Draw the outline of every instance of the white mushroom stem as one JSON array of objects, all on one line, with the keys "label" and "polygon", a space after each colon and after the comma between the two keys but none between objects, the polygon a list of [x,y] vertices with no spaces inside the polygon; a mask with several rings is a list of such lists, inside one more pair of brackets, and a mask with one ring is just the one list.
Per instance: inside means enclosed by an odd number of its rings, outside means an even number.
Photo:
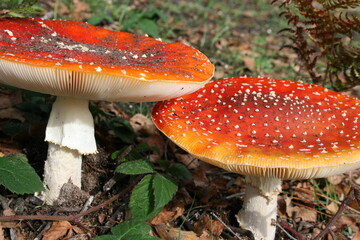
[{"label": "white mushroom stem", "polygon": [[62,186],[66,183],[70,182],[79,187],[81,187],[81,177],[82,159],[82,155],[78,151],[74,150],[51,143],[49,143],[47,159],[45,163],[44,170],[44,184],[46,188],[44,195],[44,201],[48,204],[52,205],[54,201],[58,199]]},{"label": "white mushroom stem", "polygon": [[91,154],[97,151],[94,133],[94,127],[93,118],[88,108],[89,100],[66,97],[57,97],[57,98],[52,107],[52,108],[46,130],[46,135],[45,140],[59,145],[65,147],[78,151],[82,154]]},{"label": "white mushroom stem", "polygon": [[277,219],[277,197],[281,190],[281,178],[246,176],[246,185],[245,196],[242,208],[236,216],[239,223],[242,228],[249,230],[253,233],[256,240],[271,240],[275,238],[276,226],[271,222]]},{"label": "white mushroom stem", "polygon": [[57,97],[56,101],[54,102],[47,126],[45,140],[49,142],[48,155],[44,171],[44,182],[46,189],[44,195],[45,202],[49,204],[53,204],[60,194],[60,190],[63,184],[70,182],[81,188],[81,175],[82,155],[94,153],[97,151],[94,133],[94,125],[92,116],[88,108],[88,100],[65,97]]}]

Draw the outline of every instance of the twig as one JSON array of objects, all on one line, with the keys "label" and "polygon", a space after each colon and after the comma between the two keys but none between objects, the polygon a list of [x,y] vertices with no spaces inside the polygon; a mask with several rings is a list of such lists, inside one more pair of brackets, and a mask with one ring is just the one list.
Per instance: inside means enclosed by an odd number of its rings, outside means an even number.
[{"label": "twig", "polygon": [[[327,196],[318,192],[318,191],[319,190],[315,191],[315,194],[320,197],[324,198],[333,202],[334,202],[339,205],[341,204],[341,201],[339,201],[330,197]],[[313,194],[314,192],[313,190],[304,189],[304,188],[295,187],[294,189],[308,193],[309,193]],[[348,205],[348,209],[354,212],[355,213],[360,215],[360,211],[357,210],[349,206]],[[298,198],[299,200],[303,201],[306,199]],[[320,213],[323,214],[325,213]],[[355,185],[354,187],[356,187]]]},{"label": "twig", "polygon": [[110,191],[113,186],[120,180],[125,177],[125,175],[117,173],[114,173],[114,174],[103,186],[102,190],[105,192],[106,192]]},{"label": "twig", "polygon": [[[281,225],[285,223],[283,222],[280,223],[276,223],[276,226],[280,228],[289,238],[293,240],[297,240],[297,238],[294,238],[291,234],[286,231],[290,229],[284,229],[286,228]],[[292,232],[291,229],[290,231]]]},{"label": "twig", "polygon": [[[285,234],[289,236],[291,239],[306,240],[308,239],[304,237],[301,234],[296,231],[286,223],[282,221],[278,221],[277,223],[274,223],[283,230]],[[292,237],[286,230],[290,231],[292,234],[296,236],[296,238]]]},{"label": "twig", "polygon": [[349,204],[354,200],[355,200],[355,196],[354,191],[355,191],[354,187],[352,187],[346,197],[340,205],[338,210],[331,220],[329,221],[324,230],[323,230],[312,240],[318,240],[320,239],[331,230],[331,228],[334,224],[341,216],[342,213]]},{"label": "twig", "polygon": [[245,192],[238,192],[240,193],[235,193],[227,196],[224,198],[228,200],[229,199],[234,198],[245,195]]},{"label": "twig", "polygon": [[16,221],[31,220],[36,220],[57,221],[66,221],[77,222],[77,220],[83,216],[84,216],[99,210],[109,204],[126,194],[129,191],[135,186],[142,176],[139,176],[127,187],[119,193],[110,198],[102,203],[94,207],[93,207],[86,211],[78,213],[78,214],[67,216],[60,216],[38,215],[24,215],[4,216],[0,216],[0,222]]},{"label": "twig", "polygon": [[211,215],[217,219],[220,223],[224,225],[225,228],[227,228],[227,230],[231,232],[237,239],[242,240],[242,237],[241,239],[239,235],[238,237],[238,234],[234,232],[231,228],[224,223],[215,213],[211,212],[210,213]]},{"label": "twig", "polygon": [[86,202],[85,203],[82,209],[81,208],[81,212],[84,212],[88,210],[90,206],[94,199],[94,196],[90,196]]}]

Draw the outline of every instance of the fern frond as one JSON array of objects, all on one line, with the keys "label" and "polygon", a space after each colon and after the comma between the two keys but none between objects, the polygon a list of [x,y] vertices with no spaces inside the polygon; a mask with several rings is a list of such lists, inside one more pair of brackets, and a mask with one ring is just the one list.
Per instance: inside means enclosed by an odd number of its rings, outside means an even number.
[{"label": "fern frond", "polygon": [[[314,83],[319,83],[323,84],[330,83],[336,90],[343,90],[360,83],[360,38],[360,14],[358,10],[360,4],[360,0],[319,0],[315,1],[311,0],[274,0],[272,4],[280,3],[280,7],[283,11],[280,15],[287,20],[289,26],[281,31],[282,34],[286,34],[291,42],[284,45],[284,47],[293,49],[298,55],[300,61]],[[327,67],[325,72],[317,72],[319,61]]]}]

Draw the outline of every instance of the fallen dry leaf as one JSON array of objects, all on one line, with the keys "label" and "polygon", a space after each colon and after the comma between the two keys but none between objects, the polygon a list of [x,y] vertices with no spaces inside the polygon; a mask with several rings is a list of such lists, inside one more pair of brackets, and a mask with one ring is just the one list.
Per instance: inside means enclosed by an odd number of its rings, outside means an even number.
[{"label": "fallen dry leaf", "polygon": [[21,111],[15,108],[7,108],[5,109],[0,109],[0,119],[6,119],[19,120],[20,122],[24,122],[26,120],[23,115]]},{"label": "fallen dry leaf", "polygon": [[118,104],[115,103],[117,102],[111,102],[97,101],[93,101],[91,102],[99,107],[100,107],[103,112],[111,114],[121,118],[126,118],[124,119],[129,120],[130,118],[124,111],[122,108],[120,108]]},{"label": "fallen dry leaf", "polygon": [[150,222],[153,225],[157,225],[166,224],[170,222],[174,221],[184,213],[185,209],[185,208],[184,204],[178,201],[173,201],[164,208],[157,216],[153,218]]},{"label": "fallen dry leaf", "polygon": [[165,149],[164,146],[165,145],[164,141],[160,135],[156,134],[152,134],[152,135],[145,137],[138,137],[137,140],[138,143],[146,143],[149,147],[154,148],[156,148],[159,152],[154,151],[154,153],[152,157],[156,159],[156,155],[158,159],[161,159],[161,156],[163,156],[164,150]]},{"label": "fallen dry leaf", "polygon": [[316,222],[317,218],[317,212],[314,210],[303,207],[296,206],[292,206],[292,199],[288,197],[287,197],[284,199],[286,204],[286,212],[287,216],[295,220],[301,220],[309,222]]},{"label": "fallen dry leaf", "polygon": [[322,230],[318,228],[314,228],[312,233],[311,236],[312,236],[311,239],[315,238],[316,236],[320,234]]},{"label": "fallen dry leaf", "polygon": [[339,209],[338,204],[334,203],[336,202],[331,202],[331,203],[325,206],[325,209],[329,210],[331,214],[335,214],[338,210]]},{"label": "fallen dry leaf", "polygon": [[[195,232],[203,237],[208,236],[218,236],[223,232],[224,226],[221,222],[215,219],[210,218],[208,215],[205,215],[205,216],[194,224]],[[204,231],[208,232],[207,233],[207,235],[204,234]]]},{"label": "fallen dry leaf", "polygon": [[315,201],[315,194],[313,186],[312,187],[311,183],[306,182],[302,182],[297,185],[298,186],[294,189],[293,193],[294,195],[300,197],[298,198],[304,199],[307,201]]},{"label": "fallen dry leaf", "polygon": [[350,240],[360,240],[360,232],[356,232],[352,239]]},{"label": "fallen dry leaf", "polygon": [[12,107],[22,102],[22,95],[21,90],[10,90],[8,91],[4,91],[0,92],[0,109],[3,109]]},{"label": "fallen dry leaf", "polygon": [[243,57],[242,59],[244,62],[246,67],[248,68],[252,71],[254,70],[255,66],[255,62],[254,58],[248,57]]},{"label": "fallen dry leaf", "polygon": [[354,233],[360,232],[359,231],[359,227],[356,225],[358,224],[355,218],[345,216],[341,216],[335,223],[334,226],[339,230],[346,226],[351,228]]},{"label": "fallen dry leaf", "polygon": [[209,185],[209,181],[204,170],[201,168],[199,168],[192,172],[193,181],[196,187],[207,187]]},{"label": "fallen dry leaf", "polygon": [[[0,222],[0,229],[3,228],[16,228],[20,225],[15,221],[10,221],[8,222]],[[2,215],[5,216],[14,216],[15,214],[14,210],[10,208],[7,208],[3,210]]]},{"label": "fallen dry leaf", "polygon": [[130,118],[130,121],[129,121],[134,130],[137,134],[147,135],[148,136],[157,133],[157,129],[152,121],[148,118],[142,114],[135,114],[134,116]]},{"label": "fallen dry leaf", "polygon": [[0,139],[0,151],[2,156],[4,156],[8,155],[22,152],[22,150],[18,143],[17,143],[12,140],[8,140]]},{"label": "fallen dry leaf", "polygon": [[177,228],[175,228],[169,227],[163,224],[159,225],[155,225],[154,227],[157,233],[161,239],[166,240],[175,240],[179,239],[184,240],[199,240],[199,238],[194,232],[188,231],[183,231]]},{"label": "fallen dry leaf", "polygon": [[339,184],[344,180],[345,176],[346,175],[342,174],[340,175],[332,176],[327,178],[328,181],[334,185],[338,185]]},{"label": "fallen dry leaf", "polygon": [[219,68],[215,71],[214,78],[215,79],[220,79],[224,78],[226,72],[225,69],[224,69],[220,67],[217,67]]},{"label": "fallen dry leaf", "polygon": [[[290,204],[291,200],[289,197],[280,195],[278,197],[278,212],[277,210],[279,218],[284,219],[286,219],[288,216],[286,212],[287,206],[287,204]],[[289,203],[288,203],[285,201],[289,201]]]},{"label": "fallen dry leaf", "polygon": [[193,169],[198,168],[200,164],[199,165],[199,160],[196,158],[195,158],[189,154],[187,154],[175,153],[175,155],[176,159],[184,165],[189,169]]},{"label": "fallen dry leaf", "polygon": [[72,236],[73,233],[71,229],[74,227],[67,221],[56,221],[52,223],[52,225],[49,230],[44,233],[43,236],[42,240],[52,240],[61,238],[65,239]]}]

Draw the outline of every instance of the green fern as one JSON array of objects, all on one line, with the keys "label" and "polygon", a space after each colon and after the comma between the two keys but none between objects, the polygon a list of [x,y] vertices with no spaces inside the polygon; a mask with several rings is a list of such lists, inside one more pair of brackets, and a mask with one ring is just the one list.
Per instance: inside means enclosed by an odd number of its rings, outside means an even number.
[{"label": "green fern", "polygon": [[[337,90],[346,90],[360,83],[360,15],[358,9],[360,6],[360,0],[320,0],[316,2],[309,0],[274,0],[273,3],[280,3],[279,7],[284,10],[281,15],[286,18],[290,27],[282,31],[289,36],[291,43],[284,45],[284,47],[292,48],[298,55],[301,62],[313,83],[324,85],[330,85]],[[319,67],[319,59],[322,59],[325,66]]]}]

